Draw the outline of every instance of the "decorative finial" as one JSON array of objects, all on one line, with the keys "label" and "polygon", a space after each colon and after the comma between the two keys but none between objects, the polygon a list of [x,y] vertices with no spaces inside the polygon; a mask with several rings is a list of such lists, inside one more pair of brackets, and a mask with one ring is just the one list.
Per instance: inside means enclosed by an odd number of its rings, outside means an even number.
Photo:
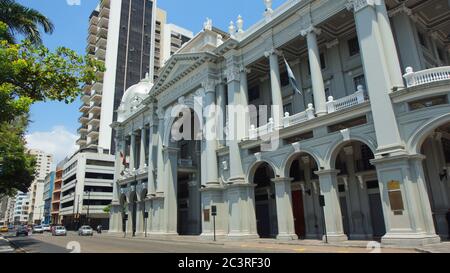
[{"label": "decorative finial", "polygon": [[230,21],[230,24],[228,30],[229,28],[229,34],[232,36],[234,36],[236,32],[235,26],[233,21]]},{"label": "decorative finial", "polygon": [[244,23],[243,19],[241,15],[239,15],[236,23],[238,30],[239,33],[245,32],[244,31],[243,29]]},{"label": "decorative finial", "polygon": [[211,31],[212,29],[212,24],[213,26],[212,21],[210,18],[206,18],[206,20],[204,24],[204,30],[209,30]]},{"label": "decorative finial", "polygon": [[223,36],[219,34],[217,36],[217,46],[219,46],[223,44],[224,43],[223,40]]},{"label": "decorative finial", "polygon": [[265,8],[266,6],[265,13],[266,15],[270,15],[273,11],[272,6],[273,0],[264,0]]}]

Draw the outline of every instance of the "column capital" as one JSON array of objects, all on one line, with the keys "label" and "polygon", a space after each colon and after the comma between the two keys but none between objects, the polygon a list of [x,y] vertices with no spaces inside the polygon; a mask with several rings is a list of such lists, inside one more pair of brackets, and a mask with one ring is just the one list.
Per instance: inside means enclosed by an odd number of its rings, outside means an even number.
[{"label": "column capital", "polygon": [[369,6],[374,7],[375,5],[375,1],[377,0],[348,0],[346,4],[346,8],[349,10],[353,10],[355,13]]},{"label": "column capital", "polygon": [[227,69],[225,73],[226,73],[227,83],[229,83],[233,81],[239,81],[240,79],[240,71],[239,67],[235,66],[232,66]]},{"label": "column capital", "polygon": [[245,65],[241,65],[240,67],[239,65],[239,69],[240,73],[244,73],[245,72],[247,74],[251,73],[251,69],[247,68]]},{"label": "column capital", "polygon": [[282,55],[282,51],[281,51],[277,49],[273,48],[264,52],[264,56],[267,58],[271,56],[271,55],[275,55],[280,56]]},{"label": "column capital", "polygon": [[312,25],[311,25],[307,27],[300,32],[302,36],[306,36],[311,33],[313,33],[317,35],[321,35],[321,31],[322,32],[320,28],[317,28]]},{"label": "column capital", "polygon": [[215,92],[215,88],[218,82],[218,81],[211,79],[205,79],[201,84],[202,88],[204,89],[205,93]]},{"label": "column capital", "polygon": [[389,17],[393,17],[397,15],[402,13],[408,16],[412,16],[413,14],[412,10],[410,8],[406,7],[404,3],[403,4],[388,11],[388,13]]}]

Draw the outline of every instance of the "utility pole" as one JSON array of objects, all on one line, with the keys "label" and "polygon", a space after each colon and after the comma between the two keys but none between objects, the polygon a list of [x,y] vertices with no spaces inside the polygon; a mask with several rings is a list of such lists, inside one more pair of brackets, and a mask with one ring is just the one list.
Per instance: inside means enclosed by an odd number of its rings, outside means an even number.
[{"label": "utility pole", "polygon": [[90,224],[90,220],[89,216],[90,208],[90,195],[91,191],[89,191],[91,190],[87,191],[88,195],[88,199],[87,214],[87,222],[89,226]]},{"label": "utility pole", "polygon": [[80,221],[79,214],[79,199],[80,195],[79,194],[75,196],[77,196],[77,214],[76,212],[77,220],[77,225],[75,230],[78,230],[79,226],[79,219]]}]

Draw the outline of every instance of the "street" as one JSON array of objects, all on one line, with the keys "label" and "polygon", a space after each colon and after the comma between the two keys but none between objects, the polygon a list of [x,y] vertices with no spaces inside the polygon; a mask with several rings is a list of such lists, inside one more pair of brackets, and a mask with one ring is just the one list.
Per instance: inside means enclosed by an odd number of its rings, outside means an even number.
[{"label": "street", "polygon": [[[15,237],[14,234],[4,234],[5,238],[11,242],[16,248],[15,252],[36,253],[369,253],[373,251],[360,247],[345,247],[312,245],[288,244],[281,244],[276,241],[263,243],[256,241],[227,241],[216,243],[198,242],[181,237],[177,240],[172,240],[140,238],[124,238],[109,236],[105,234],[100,235],[96,234],[91,237],[80,237],[75,233],[69,232],[68,236],[64,237],[53,237],[50,233],[40,234],[36,234],[26,237]],[[404,249],[382,248],[381,253],[414,253],[414,249]]]}]

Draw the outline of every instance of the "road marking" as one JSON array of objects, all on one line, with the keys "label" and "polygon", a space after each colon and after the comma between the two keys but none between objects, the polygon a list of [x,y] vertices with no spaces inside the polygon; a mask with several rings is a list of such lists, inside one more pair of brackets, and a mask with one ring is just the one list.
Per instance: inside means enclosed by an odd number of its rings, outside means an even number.
[{"label": "road marking", "polygon": [[298,249],[294,249],[294,251],[299,252],[304,252],[307,250],[304,248],[300,248]]},{"label": "road marking", "polygon": [[347,250],[340,250],[342,251],[338,251],[338,253],[351,253]]}]

